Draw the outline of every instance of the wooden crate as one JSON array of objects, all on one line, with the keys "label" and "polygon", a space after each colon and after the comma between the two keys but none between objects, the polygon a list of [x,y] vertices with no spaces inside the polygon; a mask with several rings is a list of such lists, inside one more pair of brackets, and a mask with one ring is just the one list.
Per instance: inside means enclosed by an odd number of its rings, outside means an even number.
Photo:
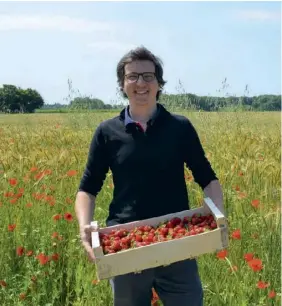
[{"label": "wooden crate", "polygon": [[[102,228],[98,228],[98,231],[92,232],[92,245],[96,259],[96,267],[97,277],[99,280],[108,279],[118,275],[126,274],[131,272],[138,273],[146,269],[161,266],[165,266],[175,262],[191,258],[195,258],[203,254],[215,252],[228,247],[228,236],[226,219],[218,209],[210,198],[204,198],[203,206],[199,208],[179,212],[162,216],[134,222]],[[200,213],[205,215],[211,213],[214,217],[218,227],[212,231],[168,241],[156,243],[132,249],[128,249],[117,253],[104,255],[102,247],[100,245],[99,232],[107,234],[112,231],[120,228],[129,230],[137,226],[149,225],[154,226],[158,225],[161,221],[166,221],[175,217],[182,218],[186,216],[191,216],[196,213]],[[93,221],[90,225],[97,226],[97,221]]]}]

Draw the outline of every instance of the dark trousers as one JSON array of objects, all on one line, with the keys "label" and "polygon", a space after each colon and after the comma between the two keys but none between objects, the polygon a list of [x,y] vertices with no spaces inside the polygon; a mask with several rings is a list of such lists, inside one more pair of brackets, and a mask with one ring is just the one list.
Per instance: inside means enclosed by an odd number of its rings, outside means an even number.
[{"label": "dark trousers", "polygon": [[117,276],[110,280],[113,292],[114,306],[151,306],[152,292],[152,288],[154,288],[162,302],[166,306],[203,306],[203,290],[198,271],[197,263],[195,259],[191,259],[171,264],[168,266],[149,269],[145,270],[138,274],[131,273],[129,274]]}]

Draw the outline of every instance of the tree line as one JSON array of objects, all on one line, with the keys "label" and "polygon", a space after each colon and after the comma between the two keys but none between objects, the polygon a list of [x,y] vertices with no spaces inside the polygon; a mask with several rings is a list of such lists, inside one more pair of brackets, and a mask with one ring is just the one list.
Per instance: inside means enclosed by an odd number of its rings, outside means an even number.
[{"label": "tree line", "polygon": [[[169,109],[213,111],[230,110],[237,108],[248,111],[281,111],[281,95],[262,95],[250,97],[246,96],[237,97],[235,96],[220,97],[202,96],[198,96],[190,93],[184,94],[165,94],[167,93],[161,95],[159,102]],[[121,104],[117,105],[107,104],[98,98],[82,97],[77,97],[71,100],[69,104],[56,103],[51,105],[49,104],[45,104],[44,100],[37,90],[29,88],[25,89],[11,85],[4,84],[0,89],[0,112],[9,113],[32,113],[39,109],[54,109],[87,110],[119,109],[125,107]]]},{"label": "tree line", "polygon": [[216,111],[232,109],[236,108],[240,108],[247,111],[281,111],[281,95],[262,95],[250,97],[246,96],[242,96],[238,97],[234,96],[222,97],[199,96],[192,94],[182,94],[170,95],[166,94],[161,96],[161,102],[169,108],[190,109],[208,111]]}]

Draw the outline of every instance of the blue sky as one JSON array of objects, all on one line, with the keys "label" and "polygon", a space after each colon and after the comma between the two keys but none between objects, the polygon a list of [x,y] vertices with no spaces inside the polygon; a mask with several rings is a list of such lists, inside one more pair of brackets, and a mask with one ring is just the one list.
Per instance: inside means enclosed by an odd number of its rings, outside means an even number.
[{"label": "blue sky", "polygon": [[[169,94],[183,91],[199,95],[243,95],[246,85],[250,86],[248,95],[271,94],[281,94],[281,2],[82,2],[0,2],[0,84],[11,84],[25,88],[29,87],[37,89],[47,103],[68,103],[71,97],[79,95],[90,95],[101,99],[106,103],[114,103],[117,99],[116,64],[123,54],[135,46],[144,45],[164,61],[164,77],[167,82],[165,89]],[[218,92],[222,87],[222,82],[226,77],[229,87],[223,92]],[[73,92],[69,92],[68,79],[72,81]],[[181,80],[182,89],[178,88]]]}]

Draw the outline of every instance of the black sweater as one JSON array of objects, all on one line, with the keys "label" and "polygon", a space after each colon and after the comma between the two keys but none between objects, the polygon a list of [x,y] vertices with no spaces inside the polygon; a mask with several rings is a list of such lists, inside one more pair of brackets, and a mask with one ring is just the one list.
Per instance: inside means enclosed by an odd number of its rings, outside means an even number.
[{"label": "black sweater", "polygon": [[101,123],[96,129],[91,143],[86,167],[78,189],[96,196],[101,189],[108,170],[112,170],[114,186],[113,198],[109,207],[109,214],[106,222],[107,226],[144,219],[189,209],[189,203],[184,174],[184,163],[191,169],[194,179],[203,190],[212,180],[218,179],[206,157],[198,136],[191,122],[184,116],[172,114],[165,109],[162,105],[158,103],[158,114],[155,119],[149,121],[147,130],[145,134],[140,127],[133,123],[125,124],[125,109],[117,116]]}]

